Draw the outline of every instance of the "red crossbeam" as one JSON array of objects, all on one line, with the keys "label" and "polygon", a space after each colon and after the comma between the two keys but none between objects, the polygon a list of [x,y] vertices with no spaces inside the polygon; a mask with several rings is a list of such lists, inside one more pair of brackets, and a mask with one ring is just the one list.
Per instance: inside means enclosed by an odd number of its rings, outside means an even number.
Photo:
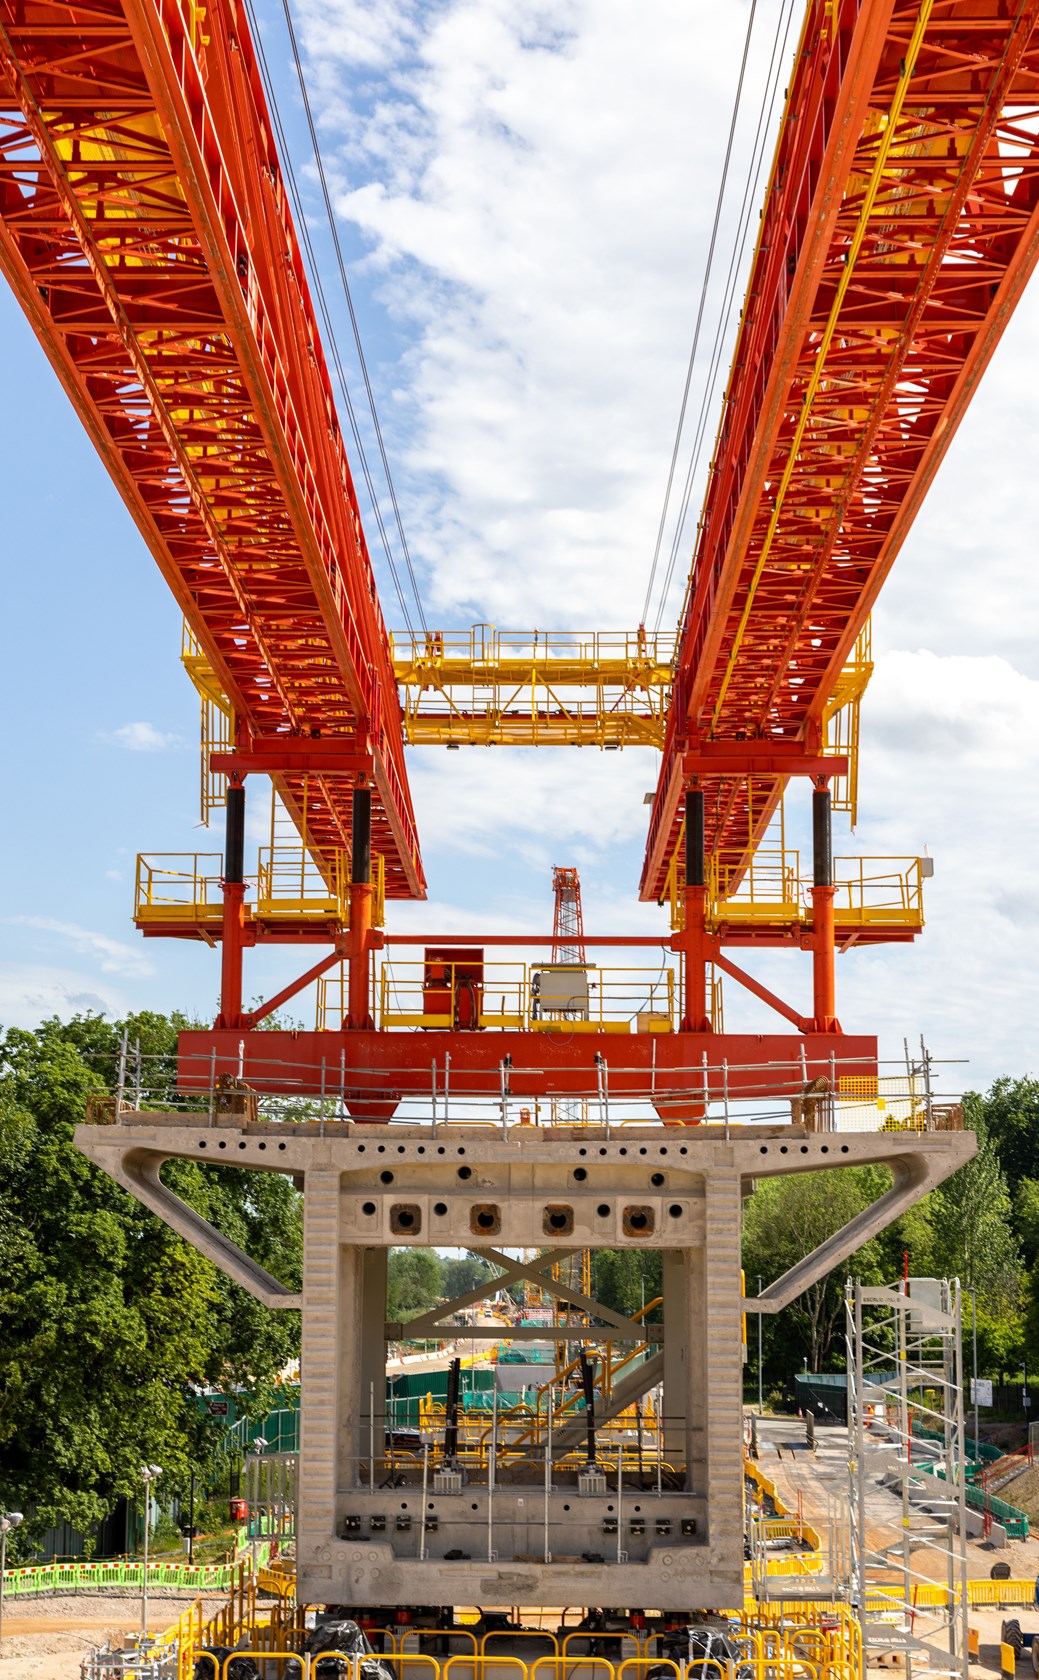
[{"label": "red crossbeam", "polygon": [[[660,897],[677,841],[687,776],[682,755],[709,742],[803,743],[808,754],[819,751],[822,711],[1039,255],[1039,53],[1037,0],[916,0],[859,5],[856,0],[811,0],[773,166],[683,611],[667,743],[651,823],[641,896]],[[737,875],[773,814],[786,779],[776,774],[754,780],[719,777],[709,786],[707,844]]]},{"label": "red crossbeam", "polygon": [[[249,736],[345,736],[361,743],[373,788],[373,848],[384,856],[389,896],[423,897],[424,882],[405,770],[396,684],[351,477],[249,33],[230,0],[199,7],[190,0],[0,0],[0,264]],[[352,779],[339,774],[306,782],[306,839],[318,859],[350,846]],[[287,770],[274,779],[289,810],[302,826],[304,776]]]}]

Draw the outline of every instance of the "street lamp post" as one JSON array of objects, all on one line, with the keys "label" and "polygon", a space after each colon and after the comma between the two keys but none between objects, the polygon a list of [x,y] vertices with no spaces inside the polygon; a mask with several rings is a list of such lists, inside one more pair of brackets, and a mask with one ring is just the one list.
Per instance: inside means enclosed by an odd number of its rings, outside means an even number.
[{"label": "street lamp post", "polygon": [[147,1632],[148,1592],[147,1594],[150,1502],[150,1490],[152,1482],[162,1474],[161,1467],[146,1464],[142,1466],[140,1472],[144,1486],[144,1528],[142,1582],[142,1607],[141,1636],[142,1652],[146,1645]]},{"label": "street lamp post", "polygon": [[[262,1476],[261,1459],[269,1443],[262,1434],[255,1437],[251,1443],[251,1448],[254,1454],[252,1473],[250,1479],[254,1485],[251,1489],[247,1482],[247,1496],[250,1492],[255,1491],[255,1500],[250,1500],[248,1508],[247,1521],[248,1527],[253,1530],[252,1545],[253,1571],[257,1570],[259,1537],[258,1529],[262,1524],[262,1495],[261,1480]],[[255,1522],[253,1516],[254,1509],[257,1513]]]},{"label": "street lamp post", "polygon": [[2,1642],[3,1616],[3,1578],[6,1565],[6,1546],[8,1533],[22,1524],[23,1520],[23,1514],[19,1512],[9,1512],[0,1518],[0,1642]]},{"label": "street lamp post", "polygon": [[970,1291],[972,1306],[972,1358],[973,1380],[973,1398],[975,1459],[980,1459],[979,1412],[978,1391],[977,1334],[976,1299],[976,1289],[971,1286]]},{"label": "street lamp post", "polygon": [[[763,1322],[762,1315],[759,1308],[758,1317],[758,1416],[763,1416]],[[762,1277],[758,1275],[758,1296],[762,1294]]]}]

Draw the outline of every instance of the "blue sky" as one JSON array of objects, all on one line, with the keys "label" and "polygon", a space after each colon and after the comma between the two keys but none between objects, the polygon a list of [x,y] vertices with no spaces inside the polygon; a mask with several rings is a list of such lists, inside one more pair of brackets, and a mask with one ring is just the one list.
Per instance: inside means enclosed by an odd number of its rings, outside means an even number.
[{"label": "blue sky", "polygon": [[[484,618],[503,627],[632,628],[641,609],[693,325],[746,11],[737,1],[568,0],[518,9],[502,0],[369,5],[357,0],[307,0],[299,19],[359,315],[429,622],[453,628]],[[130,922],[136,851],[220,850],[220,832],[197,829],[197,708],[179,664],[180,618],[11,297],[0,292],[0,331],[9,400],[0,412],[8,606],[2,670],[8,721],[0,1019],[21,1024],[74,1008],[180,1007],[205,1016],[215,1008],[218,959],[204,948],[139,938]],[[848,1028],[880,1031],[888,1055],[923,1030],[936,1055],[971,1059],[953,1083],[1039,1068],[1035,1029],[1039,708],[1036,568],[1039,291],[1024,300],[891,580],[875,621],[876,679],[864,705],[861,825],[837,850],[935,855],[926,932],[914,949],[851,954],[839,962],[839,1012]],[[641,795],[656,779],[650,754],[427,752],[411,755],[431,904],[398,912],[398,924],[437,930],[548,926],[552,863],[580,865],[590,931],[663,931],[662,913],[634,903],[646,818]],[[282,32],[265,0],[261,21],[337,320],[342,318]],[[748,109],[760,102],[779,9],[767,0],[751,53]],[[809,981],[804,959],[761,957],[756,971],[805,1000]],[[272,990],[291,973],[292,958],[264,953],[250,958],[249,994]],[[769,1019],[729,991],[726,1024],[759,1028]],[[750,128],[738,135],[734,181],[742,191]],[[256,799],[251,827],[258,842],[264,816]],[[400,621],[385,585],[387,620]]]}]

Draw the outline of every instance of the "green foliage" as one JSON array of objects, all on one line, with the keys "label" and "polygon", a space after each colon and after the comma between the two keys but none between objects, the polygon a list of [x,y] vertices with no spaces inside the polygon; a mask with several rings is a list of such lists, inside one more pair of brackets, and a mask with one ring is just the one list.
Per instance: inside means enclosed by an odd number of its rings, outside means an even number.
[{"label": "green foliage", "polygon": [[[12,1030],[0,1037],[0,1504],[37,1507],[34,1522],[17,1531],[14,1549],[30,1546],[34,1532],[63,1519],[88,1530],[123,1496],[139,1495],[142,1462],[163,1466],[162,1493],[184,1495],[192,1467],[204,1474],[212,1458],[218,1428],[192,1403],[191,1386],[242,1384],[241,1409],[265,1410],[277,1373],[298,1350],[298,1315],[270,1313],[228,1280],[76,1150],[72,1138],[90,1090],[112,1082],[123,1025],[87,1015],[65,1024],[52,1019],[35,1032]],[[193,1162],[166,1164],[164,1181],[286,1283],[298,1286],[301,1260],[300,1198],[283,1176],[202,1167]],[[172,1068],[179,1019],[144,1014],[129,1019],[129,1033]]]},{"label": "green foliage", "polygon": [[484,1284],[501,1274],[481,1257],[472,1255],[442,1259],[441,1291],[444,1297],[450,1299],[460,1296],[473,1288]]},{"label": "green foliage", "polygon": [[[762,1179],[745,1207],[743,1257],[749,1295],[756,1293],[759,1277],[763,1288],[800,1262],[885,1192],[891,1181],[885,1169],[866,1166]],[[918,1273],[930,1270],[933,1234],[926,1210],[917,1207],[855,1253],[835,1271],[813,1285],[782,1314],[766,1317],[763,1327],[765,1369],[771,1376],[790,1379],[806,1357],[811,1371],[843,1366],[844,1278],[854,1274],[867,1282],[885,1282],[902,1271],[903,1252],[909,1251],[911,1268]],[[756,1325],[747,1328],[756,1341]]]},{"label": "green foliage", "polygon": [[387,1315],[391,1321],[406,1320],[426,1311],[444,1297],[442,1263],[435,1251],[415,1248],[392,1249],[388,1260]]},{"label": "green foliage", "polygon": [[[615,1311],[630,1315],[638,1313],[642,1307],[657,1298],[661,1294],[662,1252],[658,1250],[605,1250],[594,1250],[592,1257],[592,1292],[594,1297]],[[662,1315],[658,1308],[650,1317],[656,1323]]]},{"label": "green foliage", "polygon": [[968,1125],[991,1136],[997,1149],[1000,1163],[1012,1195],[1016,1194],[1017,1188],[1034,1170],[1039,1139],[1039,1080],[1029,1077],[1014,1079],[1005,1077],[996,1080],[987,1094],[968,1093],[964,1100],[965,1121]]}]

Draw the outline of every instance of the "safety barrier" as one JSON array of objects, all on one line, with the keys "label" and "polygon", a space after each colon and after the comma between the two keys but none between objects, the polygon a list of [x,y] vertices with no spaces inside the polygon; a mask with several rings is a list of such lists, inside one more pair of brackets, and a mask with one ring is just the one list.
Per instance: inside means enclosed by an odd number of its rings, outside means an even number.
[{"label": "safety barrier", "polygon": [[1000,1647],[1000,1666],[1002,1674],[1010,1676],[1016,1675],[1017,1661],[1017,1652],[1015,1647],[1002,1641]]},{"label": "safety barrier", "polygon": [[[104,1591],[122,1587],[139,1589],[143,1584],[143,1564],[127,1560],[92,1563],[54,1563],[6,1569],[3,1578],[5,1598],[48,1593],[74,1593],[88,1591]],[[149,1562],[147,1576],[148,1588],[169,1588],[181,1591],[221,1591],[230,1587],[236,1569],[232,1563],[196,1565]]]}]

